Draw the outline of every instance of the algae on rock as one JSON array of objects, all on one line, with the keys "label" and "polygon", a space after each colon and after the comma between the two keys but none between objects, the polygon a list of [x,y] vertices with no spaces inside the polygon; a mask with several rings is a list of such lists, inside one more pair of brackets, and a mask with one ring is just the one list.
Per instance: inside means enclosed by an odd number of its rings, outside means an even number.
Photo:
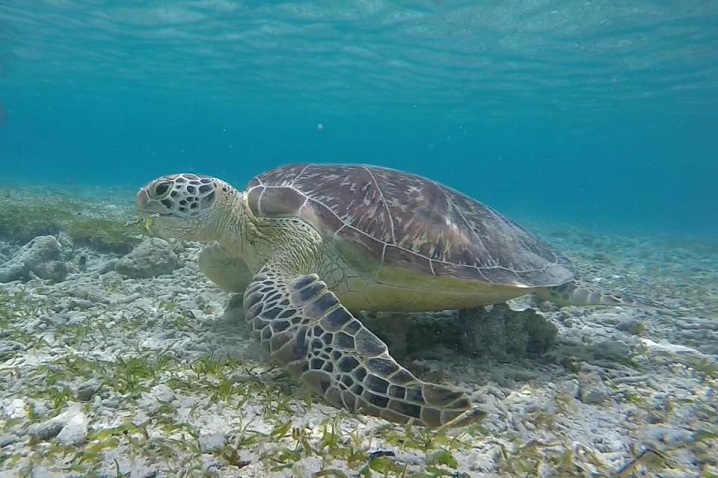
[{"label": "algae on rock", "polygon": [[489,356],[502,360],[511,357],[538,357],[550,350],[557,338],[558,328],[550,321],[532,309],[520,311],[512,310],[507,304],[495,304],[488,310],[482,307],[453,311],[442,311],[418,314],[387,312],[366,312],[361,315],[366,326],[386,342],[393,355],[401,359],[408,355],[419,353],[440,345],[451,350],[459,350],[474,356]]},{"label": "algae on rock", "polygon": [[491,356],[499,359],[511,356],[518,357],[534,357],[542,355],[554,345],[559,330],[555,325],[532,309],[520,311],[515,311],[505,304],[495,304],[488,311],[483,307],[461,310],[459,314],[459,318],[465,331],[461,336],[465,350],[476,355],[485,356]]},{"label": "algae on rock", "polygon": [[18,199],[13,196],[0,197],[0,239],[17,244],[25,244],[38,236],[65,233],[74,243],[104,252],[126,253],[130,251],[134,245],[140,242],[141,226],[127,224],[132,217],[130,207],[126,211],[120,210],[118,217],[109,217],[100,209],[103,205],[61,195],[51,195],[23,198]]},{"label": "algae on rock", "polygon": [[78,217],[68,223],[64,231],[76,244],[81,245],[104,252],[128,253],[142,240],[139,236],[141,230],[135,225],[110,219],[91,217]]}]

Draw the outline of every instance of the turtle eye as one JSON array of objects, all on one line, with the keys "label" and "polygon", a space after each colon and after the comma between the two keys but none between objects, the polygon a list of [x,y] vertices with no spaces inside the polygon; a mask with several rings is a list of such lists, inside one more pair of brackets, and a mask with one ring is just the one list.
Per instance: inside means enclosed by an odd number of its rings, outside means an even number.
[{"label": "turtle eye", "polygon": [[170,184],[168,182],[164,181],[156,184],[154,188],[154,193],[158,196],[163,196],[168,192],[170,188]]}]

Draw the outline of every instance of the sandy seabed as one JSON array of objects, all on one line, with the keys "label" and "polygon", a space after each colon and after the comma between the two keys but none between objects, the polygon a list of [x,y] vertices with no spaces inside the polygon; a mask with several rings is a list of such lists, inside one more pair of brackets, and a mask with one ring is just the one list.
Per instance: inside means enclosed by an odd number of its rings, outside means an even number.
[{"label": "sandy seabed", "polygon": [[421,378],[465,388],[490,414],[481,422],[457,429],[428,430],[345,413],[314,399],[280,368],[264,360],[246,331],[239,301],[218,290],[200,274],[195,263],[200,244],[143,238],[141,227],[124,224],[132,220],[131,191],[76,197],[60,191],[7,187],[0,195],[0,476],[66,477],[115,476],[148,477],[382,476],[413,477],[606,477],[611,476],[718,477],[718,243],[625,235],[611,235],[583,228],[544,224],[528,227],[573,259],[585,279],[611,290],[626,291],[663,302],[667,310],[559,307],[527,297],[510,302],[512,309],[533,308],[559,329],[556,344],[540,356],[464,352],[436,339],[436,346],[407,354],[399,360]]}]

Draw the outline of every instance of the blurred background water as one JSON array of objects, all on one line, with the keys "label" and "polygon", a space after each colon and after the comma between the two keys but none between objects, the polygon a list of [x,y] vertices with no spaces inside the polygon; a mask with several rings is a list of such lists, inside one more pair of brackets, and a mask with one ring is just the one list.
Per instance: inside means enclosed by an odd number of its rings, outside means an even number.
[{"label": "blurred background water", "polygon": [[96,186],[127,186],[128,195],[117,200],[131,201],[133,190],[159,174],[188,171],[217,175],[242,187],[253,175],[281,163],[303,161],[372,163],[413,171],[447,183],[517,219],[587,224],[601,229],[718,237],[718,0],[497,1],[417,0],[232,1],[228,0],[0,0],[0,184],[55,184],[75,191]]}]

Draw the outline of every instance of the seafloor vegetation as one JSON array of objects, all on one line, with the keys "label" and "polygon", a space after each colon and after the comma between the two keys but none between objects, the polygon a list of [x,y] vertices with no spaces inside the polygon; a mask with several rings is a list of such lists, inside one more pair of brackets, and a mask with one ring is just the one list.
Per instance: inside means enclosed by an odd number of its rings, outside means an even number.
[{"label": "seafloor vegetation", "polygon": [[[403,343],[402,361],[423,378],[455,383],[468,389],[491,410],[486,420],[464,428],[431,430],[390,424],[374,418],[348,415],[313,399],[288,374],[257,356],[243,326],[238,304],[205,282],[195,267],[197,246],[175,243],[162,250],[179,256],[173,272],[143,279],[124,277],[112,266],[143,240],[143,224],[132,224],[132,206],[118,208],[108,201],[19,191],[0,195],[0,266],[35,236],[51,234],[59,237],[70,273],[58,283],[32,278],[0,285],[0,472],[26,476],[141,476],[524,477],[687,476],[718,477],[718,417],[715,391],[718,386],[718,304],[715,294],[718,253],[675,244],[664,249],[629,238],[591,236],[590,245],[580,232],[562,230],[551,239],[577,258],[589,276],[645,294],[658,291],[673,311],[667,315],[629,311],[566,308],[541,304],[541,315],[509,312],[504,330],[494,314],[471,329],[466,322],[423,318],[399,328],[381,330],[382,318],[371,317],[379,333]],[[458,330],[475,337],[456,337]]]},{"label": "seafloor vegetation", "polygon": [[85,246],[100,252],[127,253],[139,242],[140,227],[128,227],[127,218],[132,217],[130,207],[119,208],[89,198],[80,198],[57,192],[48,194],[37,193],[31,194],[15,189],[4,189],[0,196],[0,237],[3,241],[19,244],[25,244],[37,236],[48,235],[56,235],[62,232],[78,246]]}]

